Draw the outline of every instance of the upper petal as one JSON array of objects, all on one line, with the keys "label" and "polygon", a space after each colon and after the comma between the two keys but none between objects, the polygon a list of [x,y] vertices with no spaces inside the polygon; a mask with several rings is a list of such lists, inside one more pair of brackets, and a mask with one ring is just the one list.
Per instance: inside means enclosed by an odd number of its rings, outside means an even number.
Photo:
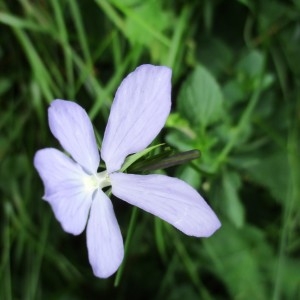
[{"label": "upper petal", "polygon": [[109,172],[119,170],[124,160],[127,155],[141,151],[149,145],[161,130],[170,111],[171,103],[171,69],[162,66],[142,65],[124,79],[117,91],[112,106],[102,145],[101,156],[106,163],[107,168]]},{"label": "upper petal", "polygon": [[220,226],[220,222],[215,214],[209,206],[196,190],[183,181],[176,178],[172,178],[164,175],[137,175],[118,173],[112,173],[110,177],[112,185],[112,193],[119,198],[125,201],[157,216],[171,224],[185,234],[198,237],[207,237],[213,234]]},{"label": "upper petal", "polygon": [[44,199],[50,204],[56,217],[61,224],[64,230],[75,235],[79,234],[84,230],[87,220],[92,198],[92,192],[86,190],[83,179],[88,176],[79,165],[63,153],[55,149],[47,148],[38,151],[34,158],[34,165],[42,179],[45,189]]},{"label": "upper petal", "polygon": [[90,173],[96,173],[100,160],[99,154],[93,128],[90,120],[85,110],[80,106],[73,102],[59,99],[53,101],[48,109],[49,125],[52,133],[57,138],[64,149],[71,154],[75,161],[76,161]]},{"label": "upper petal", "polygon": [[118,268],[123,260],[124,252],[123,241],[119,226],[116,219],[111,201],[102,190],[98,190],[96,193],[92,204],[90,216],[87,227],[87,243],[89,260],[95,275],[101,278],[106,278],[112,275]]}]

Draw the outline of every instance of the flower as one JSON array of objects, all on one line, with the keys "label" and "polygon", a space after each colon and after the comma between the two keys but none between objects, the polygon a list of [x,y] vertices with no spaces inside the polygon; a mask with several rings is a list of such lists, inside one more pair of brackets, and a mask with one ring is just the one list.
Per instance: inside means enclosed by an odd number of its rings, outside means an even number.
[{"label": "flower", "polygon": [[100,157],[92,125],[86,111],[76,103],[64,100],[54,100],[48,110],[49,124],[52,133],[71,157],[53,148],[47,148],[37,151],[34,158],[34,165],[43,181],[45,189],[44,199],[50,204],[56,217],[66,232],[76,235],[80,234],[87,226],[87,244],[89,260],[95,275],[102,278],[108,277],[116,271],[123,260],[124,250],[121,232],[117,222],[111,201],[102,189],[111,185],[113,195],[125,201],[157,216],[171,224],[185,234],[198,237],[206,237],[211,235],[220,227],[220,223],[215,214],[198,192],[182,180],[158,174],[146,175],[127,174],[118,172],[127,156],[145,149],[153,140],[161,130],[169,114],[171,105],[171,70],[167,67],[147,65],[142,65],[124,79],[116,93],[104,135],[101,152],[101,157],[106,164],[107,170],[97,173]]}]

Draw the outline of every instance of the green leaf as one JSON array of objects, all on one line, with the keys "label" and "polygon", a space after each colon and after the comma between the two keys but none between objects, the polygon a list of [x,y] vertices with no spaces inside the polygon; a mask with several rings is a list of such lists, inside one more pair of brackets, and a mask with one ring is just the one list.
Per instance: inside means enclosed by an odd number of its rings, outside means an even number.
[{"label": "green leaf", "polygon": [[257,157],[256,162],[251,165],[247,166],[246,170],[251,179],[260,185],[266,187],[274,198],[280,202],[285,201],[287,195],[289,182],[290,182],[290,170],[289,170],[287,157],[285,152],[277,152],[273,154],[267,155],[267,157],[264,153],[264,157]]},{"label": "green leaf", "polygon": [[177,112],[175,113],[171,113],[168,118],[166,122],[165,126],[170,128],[174,128],[180,131],[190,138],[196,138],[196,134],[191,128],[188,121],[184,118],[178,113]]},{"label": "green leaf", "polygon": [[181,114],[194,126],[199,126],[205,127],[213,123],[219,119],[221,114],[223,97],[219,85],[211,74],[202,66],[198,65],[194,71],[183,84],[179,94],[178,104],[178,108]]},{"label": "green leaf", "polygon": [[224,96],[226,100],[225,102],[228,107],[230,107],[238,102],[245,101],[246,99],[245,94],[243,90],[241,85],[235,80],[230,80],[224,85],[223,90]]},{"label": "green leaf", "polygon": [[162,33],[170,26],[171,17],[168,11],[162,9],[162,3],[158,1],[154,0],[134,1],[126,1],[114,0],[113,3],[119,10],[123,12],[126,17],[125,20],[125,26],[126,28],[125,33],[130,41],[130,42],[134,44],[151,45],[157,40],[161,42],[166,45],[168,45],[169,41]]},{"label": "green leaf", "polygon": [[194,170],[196,169],[189,165],[186,165],[179,168],[178,169],[175,176],[183,180],[196,189],[197,189],[200,187],[201,181],[201,175],[198,170]]},{"label": "green leaf", "polygon": [[193,148],[198,148],[196,147],[195,146],[195,140],[192,139],[181,131],[173,131],[168,134],[165,139],[169,145],[170,145],[176,148],[181,151],[187,151]]},{"label": "green leaf", "polygon": [[263,69],[264,63],[264,56],[261,52],[256,50],[252,50],[244,56],[238,64],[237,67],[237,71],[239,72],[243,75],[252,78],[260,75]]},{"label": "green leaf", "polygon": [[273,263],[272,256],[272,251],[265,241],[264,233],[258,229],[249,225],[245,226],[242,230],[238,229],[230,224],[222,221],[222,226],[214,236],[208,239],[203,239],[202,242],[213,262],[214,266],[214,270],[222,280],[225,285],[228,292],[227,299],[252,299],[267,300],[266,286],[264,282],[265,276],[273,274],[265,269]]}]

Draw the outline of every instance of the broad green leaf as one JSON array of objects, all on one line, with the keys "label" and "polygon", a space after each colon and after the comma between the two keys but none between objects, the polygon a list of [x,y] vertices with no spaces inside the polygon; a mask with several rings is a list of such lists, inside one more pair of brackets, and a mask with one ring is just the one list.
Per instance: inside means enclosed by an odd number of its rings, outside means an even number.
[{"label": "broad green leaf", "polygon": [[136,44],[149,45],[157,40],[168,45],[168,41],[162,33],[168,28],[170,27],[170,16],[167,10],[162,10],[162,3],[158,1],[154,0],[134,1],[126,1],[114,0],[113,2],[115,6],[123,12],[126,16],[125,23],[126,28],[125,32],[127,36],[131,43]]},{"label": "broad green leaf", "polygon": [[175,128],[183,133],[187,136],[191,138],[196,138],[196,134],[191,128],[188,121],[184,118],[178,113],[171,113],[168,118],[165,125],[166,127]]},{"label": "broad green leaf", "polygon": [[242,229],[238,229],[230,224],[222,221],[222,226],[213,237],[203,240],[203,244],[213,262],[213,271],[216,272],[226,287],[229,294],[225,299],[248,299],[267,300],[266,286],[264,282],[266,276],[273,274],[271,270],[265,268],[270,267],[270,263],[274,263],[271,249],[265,241],[264,233],[257,228],[247,225]]},{"label": "broad green leaf", "polygon": [[290,177],[290,173],[287,158],[284,152],[278,152],[271,155],[265,155],[263,159],[263,157],[257,157],[256,163],[248,166],[246,170],[251,179],[255,181],[259,185],[266,187],[274,198],[282,203],[286,199]]},{"label": "broad green leaf", "polygon": [[230,80],[224,85],[223,90],[224,96],[226,100],[225,102],[226,106],[230,107],[238,102],[240,102],[246,100],[245,94],[240,84],[235,80]]},{"label": "broad green leaf", "polygon": [[181,131],[173,131],[168,134],[165,139],[166,139],[167,143],[172,146],[181,151],[187,151],[194,148],[198,148],[196,147],[195,146],[196,142]]},{"label": "broad green leaf", "polygon": [[194,71],[183,84],[179,94],[178,103],[178,108],[181,114],[194,126],[199,126],[205,127],[213,123],[219,119],[221,114],[223,97],[219,85],[211,74],[202,66],[198,65]]},{"label": "broad green leaf", "polygon": [[184,166],[180,167],[176,173],[176,177],[177,177],[183,180],[192,186],[196,189],[197,189],[200,187],[201,181],[201,177],[200,173],[191,166],[189,165]]},{"label": "broad green leaf", "polygon": [[258,76],[259,76],[263,68],[264,62],[264,56],[260,51],[256,50],[252,50],[243,57],[239,62],[237,66],[237,71],[240,72],[243,76],[247,76],[251,78]]}]

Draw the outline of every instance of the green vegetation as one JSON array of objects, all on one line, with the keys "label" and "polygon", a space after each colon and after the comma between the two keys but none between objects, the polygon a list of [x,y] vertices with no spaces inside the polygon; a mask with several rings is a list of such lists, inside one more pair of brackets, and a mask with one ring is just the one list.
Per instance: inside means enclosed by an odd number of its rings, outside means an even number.
[{"label": "green vegetation", "polygon": [[[218,299],[259,300],[300,299],[300,59],[300,2],[296,0],[201,0],[178,1],[164,0],[101,0],[87,1],[65,0],[2,0],[0,4],[0,213],[1,230],[0,275],[0,299],[10,300],[85,299]],[[39,149],[51,146],[60,147],[48,128],[47,107],[54,98],[75,100],[87,110],[93,121],[100,142],[115,92],[122,79],[130,72],[143,63],[170,66],[173,70],[172,112],[156,144],[165,143],[177,151],[201,150],[201,157],[189,163],[164,170],[168,174],[182,178],[199,190],[221,219],[223,227],[209,239],[198,239],[185,236],[164,222],[113,198],[114,208],[126,242],[127,254],[119,273],[106,280],[94,277],[87,258],[85,234],[75,237],[64,232],[55,218],[49,205],[41,199],[43,192],[42,182],[33,166],[33,155]]]}]

